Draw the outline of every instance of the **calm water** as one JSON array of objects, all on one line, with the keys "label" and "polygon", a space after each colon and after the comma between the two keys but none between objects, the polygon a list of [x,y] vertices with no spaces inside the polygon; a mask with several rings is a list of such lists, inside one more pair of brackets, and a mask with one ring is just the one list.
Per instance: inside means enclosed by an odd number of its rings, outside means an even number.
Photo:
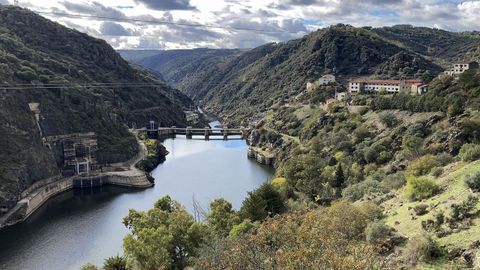
[{"label": "calm water", "polygon": [[179,138],[174,140],[166,140],[165,145],[170,152],[166,161],[152,173],[156,180],[155,188],[139,191],[135,191],[109,186],[96,191],[84,192],[65,192],[50,201],[24,223],[0,231],[0,269],[44,270],[69,269],[77,269],[88,261],[101,266],[104,258],[121,253],[122,238],[127,232],[121,222],[129,208],[145,210],[151,208],[157,199],[167,194],[184,205],[191,212],[193,208],[192,203],[194,198],[206,210],[210,201],[220,197],[226,198],[238,209],[248,192],[272,177],[273,171],[247,159],[245,142],[240,140],[220,141],[187,140]]}]

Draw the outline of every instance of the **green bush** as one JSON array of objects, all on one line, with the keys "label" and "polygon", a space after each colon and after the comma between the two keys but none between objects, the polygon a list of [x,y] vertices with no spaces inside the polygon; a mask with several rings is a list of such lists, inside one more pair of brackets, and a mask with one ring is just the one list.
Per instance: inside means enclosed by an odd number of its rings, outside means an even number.
[{"label": "green bush", "polygon": [[441,167],[436,167],[432,169],[430,173],[431,173],[431,175],[437,178],[443,174],[443,168]]},{"label": "green bush", "polygon": [[405,176],[403,172],[396,172],[398,173],[391,174],[386,176],[382,182],[382,186],[389,190],[395,190],[400,188],[404,186],[406,182],[406,180]]},{"label": "green bush", "polygon": [[364,181],[356,184],[354,184],[349,186],[342,191],[342,196],[352,201],[356,201],[362,198],[364,195],[376,193],[386,193],[388,190],[381,185],[380,182],[373,180],[368,179]]},{"label": "green bush", "polygon": [[476,192],[479,192],[480,190],[480,172],[476,172],[476,173],[469,175],[468,174],[465,178],[465,184],[471,189]]},{"label": "green bush", "polygon": [[464,144],[461,148],[459,153],[460,159],[461,157],[462,161],[469,162],[474,161],[480,159],[480,145],[478,144]]},{"label": "green bush", "polygon": [[366,238],[367,241],[371,243],[380,243],[384,241],[390,234],[391,230],[392,229],[388,227],[383,220],[378,220],[372,222],[368,224],[365,232]]},{"label": "green bush", "polygon": [[103,270],[127,270],[127,261],[125,257],[117,255],[117,256],[110,257],[104,260]]},{"label": "green bush", "polygon": [[443,254],[442,250],[438,244],[435,240],[428,236],[416,236],[408,241],[405,251],[407,262],[411,267],[415,267],[422,262],[430,262],[441,257]]},{"label": "green bush", "polygon": [[412,162],[408,167],[407,170],[407,175],[420,176],[428,174],[435,167],[439,167],[443,165],[440,160],[436,157],[431,155],[425,155]]},{"label": "green bush", "polygon": [[401,121],[392,113],[388,112],[384,112],[379,115],[379,120],[380,118],[381,123],[390,128],[397,126]]},{"label": "green bush", "polygon": [[405,191],[405,195],[410,199],[414,201],[425,199],[430,197],[436,194],[440,190],[438,185],[426,177],[412,177],[407,178],[407,186]]}]

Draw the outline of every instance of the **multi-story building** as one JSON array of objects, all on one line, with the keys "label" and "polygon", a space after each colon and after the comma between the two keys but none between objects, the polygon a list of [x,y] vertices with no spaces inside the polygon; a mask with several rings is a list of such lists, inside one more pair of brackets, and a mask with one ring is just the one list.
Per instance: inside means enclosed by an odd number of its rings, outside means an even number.
[{"label": "multi-story building", "polygon": [[445,74],[448,75],[457,75],[461,74],[470,69],[475,69],[479,68],[479,64],[476,62],[470,62],[468,63],[460,63],[454,64],[454,66],[452,69],[445,71]]},{"label": "multi-story building", "polygon": [[382,92],[391,93],[408,92],[412,92],[418,94],[424,94],[427,90],[427,85],[423,84],[421,80],[355,80],[350,82],[348,88],[350,93],[367,92]]},{"label": "multi-story building", "polygon": [[307,91],[316,89],[319,86],[328,84],[336,81],[336,77],[333,75],[324,75],[316,81],[312,83],[313,82],[307,82]]},{"label": "multi-story building", "polygon": [[334,75],[325,75],[323,76],[318,80],[321,86],[322,85],[326,85],[328,84],[336,81],[336,79]]}]

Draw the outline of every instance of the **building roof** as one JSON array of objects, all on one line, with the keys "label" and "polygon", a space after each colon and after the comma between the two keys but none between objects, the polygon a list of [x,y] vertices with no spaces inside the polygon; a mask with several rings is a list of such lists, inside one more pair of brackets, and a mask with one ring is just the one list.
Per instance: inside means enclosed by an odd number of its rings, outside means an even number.
[{"label": "building roof", "polygon": [[[353,80],[352,83],[362,83],[379,84],[399,84],[403,81],[401,80]],[[406,84],[421,84],[424,83],[420,80],[404,80]]]}]

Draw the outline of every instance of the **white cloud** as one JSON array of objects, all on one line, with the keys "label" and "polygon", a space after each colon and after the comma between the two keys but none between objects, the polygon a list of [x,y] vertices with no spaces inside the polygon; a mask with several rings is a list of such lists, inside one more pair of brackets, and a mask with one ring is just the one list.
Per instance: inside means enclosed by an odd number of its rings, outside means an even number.
[{"label": "white cloud", "polygon": [[[299,37],[318,28],[338,23],[344,23],[359,26],[379,26],[408,23],[416,25],[436,27],[457,31],[474,30],[480,28],[480,1],[440,0],[278,0],[104,0],[48,0],[20,0],[21,5],[35,10],[65,12],[123,19],[131,19],[175,23],[171,24],[151,23],[62,18],[54,16],[47,16],[69,26],[107,40],[114,48],[128,48],[157,46],[161,48],[189,48],[198,47],[231,48],[236,47],[241,48],[257,46],[267,42],[277,42]],[[224,27],[222,28],[184,26],[198,24]],[[257,29],[262,31],[248,31],[236,30],[232,28],[249,29]]]}]

